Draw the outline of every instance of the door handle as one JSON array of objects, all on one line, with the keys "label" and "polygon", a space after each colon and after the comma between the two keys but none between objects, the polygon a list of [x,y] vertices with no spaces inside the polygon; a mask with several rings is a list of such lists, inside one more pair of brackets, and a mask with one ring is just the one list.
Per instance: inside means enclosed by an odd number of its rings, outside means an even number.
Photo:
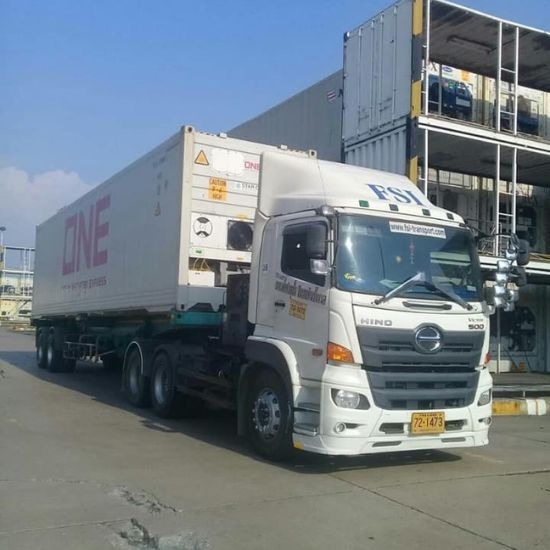
[{"label": "door handle", "polygon": [[286,306],[285,302],[281,301],[275,301],[274,303],[275,307],[280,307],[284,308]]}]

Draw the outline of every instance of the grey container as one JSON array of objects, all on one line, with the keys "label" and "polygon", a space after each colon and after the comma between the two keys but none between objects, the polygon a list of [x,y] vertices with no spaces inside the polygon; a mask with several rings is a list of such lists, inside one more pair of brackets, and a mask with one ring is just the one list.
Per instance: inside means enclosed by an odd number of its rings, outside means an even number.
[{"label": "grey container", "polygon": [[316,149],[318,158],[326,160],[342,161],[342,71],[339,70],[258,116],[234,128],[227,133],[232,137],[273,145],[283,144],[296,149]]}]

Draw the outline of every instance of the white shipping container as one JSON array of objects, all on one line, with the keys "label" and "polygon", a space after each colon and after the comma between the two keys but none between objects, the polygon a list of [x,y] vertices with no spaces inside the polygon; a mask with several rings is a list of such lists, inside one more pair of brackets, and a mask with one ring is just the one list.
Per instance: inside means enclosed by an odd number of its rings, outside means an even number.
[{"label": "white shipping container", "polygon": [[[250,264],[253,220],[257,202],[261,152],[278,148],[226,137],[197,132],[189,125],[166,141],[37,227],[33,317],[84,313],[146,310],[150,312],[169,312],[173,310],[188,310],[198,303],[209,302],[214,308],[223,302],[225,288],[213,288],[215,266],[221,264]],[[287,151],[287,154],[308,154]]]},{"label": "white shipping container", "polygon": [[412,0],[400,0],[356,29],[346,33],[344,43],[344,87],[343,140],[346,147],[405,124],[410,111],[412,69],[411,65],[412,45]]}]

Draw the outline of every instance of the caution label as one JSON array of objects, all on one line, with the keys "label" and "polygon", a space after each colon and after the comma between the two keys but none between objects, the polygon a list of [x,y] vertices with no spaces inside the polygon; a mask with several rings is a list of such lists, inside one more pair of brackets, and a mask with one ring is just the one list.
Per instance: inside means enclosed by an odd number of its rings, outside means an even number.
[{"label": "caution label", "polygon": [[306,319],[307,304],[297,300],[290,298],[290,303],[289,314],[292,316],[302,320]]},{"label": "caution label", "polygon": [[209,183],[209,188],[208,195],[209,199],[221,201],[227,201],[227,184],[226,180],[221,179],[217,178],[210,178]]},{"label": "caution label", "polygon": [[203,150],[200,150],[200,151],[195,159],[195,164],[201,165],[208,166],[209,164],[208,160]]}]

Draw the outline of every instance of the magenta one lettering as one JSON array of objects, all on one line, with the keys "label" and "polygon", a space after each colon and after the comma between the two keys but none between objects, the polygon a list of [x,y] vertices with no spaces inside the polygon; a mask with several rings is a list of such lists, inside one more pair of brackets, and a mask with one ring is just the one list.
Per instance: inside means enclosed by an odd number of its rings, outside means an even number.
[{"label": "magenta one lettering", "polygon": [[108,255],[103,239],[109,234],[109,222],[105,220],[106,212],[110,205],[110,195],[106,195],[98,200],[86,210],[81,210],[65,220],[64,245],[62,271],[63,275],[71,274],[85,268],[97,267],[107,263]]}]

